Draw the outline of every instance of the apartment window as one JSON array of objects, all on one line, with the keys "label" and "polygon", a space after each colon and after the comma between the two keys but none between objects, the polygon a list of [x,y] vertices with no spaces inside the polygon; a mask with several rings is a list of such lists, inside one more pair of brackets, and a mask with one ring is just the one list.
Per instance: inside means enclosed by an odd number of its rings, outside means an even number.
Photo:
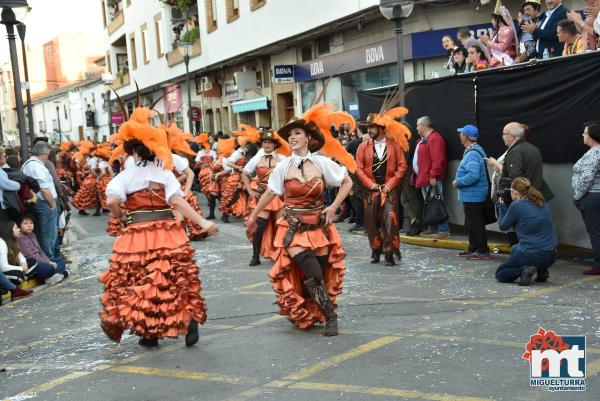
[{"label": "apartment window", "polygon": [[216,0],[205,0],[205,10],[206,18],[207,32],[210,33],[217,29],[217,25],[216,4]]},{"label": "apartment window", "polygon": [[259,8],[265,5],[266,4],[266,0],[250,0],[250,5],[251,11],[254,11]]},{"label": "apartment window", "polygon": [[226,4],[227,16],[227,22],[229,23],[234,21],[238,19],[239,17],[239,0],[225,0]]},{"label": "apartment window", "polygon": [[308,61],[313,59],[312,54],[312,47],[310,44],[301,48],[301,58],[303,62]]},{"label": "apartment window", "polygon": [[318,38],[316,42],[317,46],[317,50],[319,55],[329,54],[330,50],[330,46],[329,35]]},{"label": "apartment window", "polygon": [[107,27],[107,11],[106,4],[103,0],[101,4],[102,10],[103,26],[106,27]]},{"label": "apartment window", "polygon": [[129,42],[131,61],[131,65],[133,71],[137,68],[137,55],[136,48],[135,33],[131,33],[129,36]]},{"label": "apartment window", "polygon": [[154,17],[155,38],[156,42],[157,52],[157,57],[159,58],[163,56],[164,51],[163,30],[163,25],[162,16],[163,15],[159,14],[158,15]]},{"label": "apartment window", "polygon": [[105,61],[106,67],[108,72],[112,74],[112,68],[111,57],[110,52],[107,52],[105,56]]},{"label": "apartment window", "polygon": [[148,33],[147,24],[143,24],[141,28],[141,38],[143,50],[143,56],[144,64],[148,64],[150,60],[149,45],[149,40]]}]

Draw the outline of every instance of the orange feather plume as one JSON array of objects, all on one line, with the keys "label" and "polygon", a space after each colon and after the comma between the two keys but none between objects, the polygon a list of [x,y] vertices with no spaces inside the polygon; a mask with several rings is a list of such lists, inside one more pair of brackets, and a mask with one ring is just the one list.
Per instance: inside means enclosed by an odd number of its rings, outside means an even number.
[{"label": "orange feather plume", "polygon": [[217,147],[217,151],[220,156],[229,157],[233,152],[235,150],[236,138],[229,138],[225,139],[220,139],[218,142]]},{"label": "orange feather plume", "polygon": [[257,129],[249,125],[245,124],[240,124],[240,128],[243,128],[242,135],[246,137],[247,141],[254,143],[257,143],[260,139],[260,131]]},{"label": "orange feather plume", "polygon": [[348,124],[350,132],[356,130],[356,122],[351,115],[343,111],[334,111],[334,106],[329,104],[321,103],[312,107],[303,114],[302,118],[315,124],[320,130],[324,136],[325,140],[325,144],[319,151],[329,157],[334,158],[341,163],[351,172],[356,171],[356,163],[353,157],[345,149],[337,139],[333,137],[330,131],[331,126],[339,127],[343,124]]},{"label": "orange feather plume", "polygon": [[172,151],[176,153],[181,153],[193,156],[196,154],[191,148],[187,140],[191,140],[193,138],[191,133],[185,133],[174,124],[170,124],[170,125],[166,127],[162,126],[162,125],[158,127],[165,130],[167,135],[169,145]]},{"label": "orange feather plume", "polygon": [[210,151],[210,146],[209,141],[210,137],[209,134],[205,133],[201,133],[195,137],[193,137],[189,140],[194,142],[202,146],[206,151]]},{"label": "orange feather plume", "polygon": [[89,156],[94,149],[96,145],[91,141],[87,140],[83,140],[78,143],[78,153],[77,151],[74,155],[75,159],[81,163],[83,163],[84,162],[86,157]]},{"label": "orange feather plume", "polygon": [[112,155],[112,151],[110,147],[110,145],[104,145],[96,148],[92,153],[93,156],[99,157],[105,160],[109,160],[110,159]]},{"label": "orange feather plume", "polygon": [[407,108],[403,107],[395,107],[383,113],[382,112],[382,116],[388,116],[392,118],[393,119],[398,119],[403,117],[407,115],[409,111],[408,110]]},{"label": "orange feather plume", "polygon": [[406,153],[409,148],[409,141],[412,135],[407,126],[395,120],[398,118],[404,117],[408,112],[408,108],[400,107],[390,109],[381,115],[376,115],[373,121],[376,124],[385,127],[386,135],[391,139],[395,140]]},{"label": "orange feather plume", "polygon": [[76,148],[76,144],[74,142],[68,141],[66,142],[61,143],[60,148],[60,154],[63,155],[68,152]]}]

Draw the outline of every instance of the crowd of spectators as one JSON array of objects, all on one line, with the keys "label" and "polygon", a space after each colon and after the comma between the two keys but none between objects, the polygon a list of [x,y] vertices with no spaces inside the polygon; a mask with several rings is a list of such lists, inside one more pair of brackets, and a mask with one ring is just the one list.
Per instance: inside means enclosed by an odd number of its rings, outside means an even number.
[{"label": "crowd of spectators", "polygon": [[0,148],[0,294],[10,290],[12,299],[31,295],[31,291],[20,287],[25,280],[36,279],[43,283],[54,283],[64,280],[69,275],[66,265],[70,262],[61,251],[62,240],[68,219],[69,209],[65,186],[57,174],[56,165],[57,150],[48,143],[46,138],[36,138],[30,151],[31,155],[27,160],[22,160],[17,148]]},{"label": "crowd of spectators", "polygon": [[526,0],[522,6],[515,24],[510,12],[499,3],[492,14],[491,21],[493,32],[491,36],[482,35],[475,39],[467,26],[459,28],[455,38],[446,34],[442,39],[442,47],[446,50],[448,58],[443,67],[459,74],[525,62],[534,59],[541,59],[585,53],[585,52],[600,49],[600,0],[585,0],[586,6],[583,11],[569,11],[560,0],[545,0],[546,9],[542,11],[541,0]]}]

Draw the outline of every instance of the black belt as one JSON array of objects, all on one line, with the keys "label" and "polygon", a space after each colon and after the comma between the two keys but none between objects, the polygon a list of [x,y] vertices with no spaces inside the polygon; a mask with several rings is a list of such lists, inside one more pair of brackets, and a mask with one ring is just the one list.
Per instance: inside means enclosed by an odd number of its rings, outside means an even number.
[{"label": "black belt", "polygon": [[128,225],[136,223],[143,222],[159,220],[175,220],[172,209],[161,209],[159,210],[139,210],[128,212],[126,213],[126,217],[125,224]]}]

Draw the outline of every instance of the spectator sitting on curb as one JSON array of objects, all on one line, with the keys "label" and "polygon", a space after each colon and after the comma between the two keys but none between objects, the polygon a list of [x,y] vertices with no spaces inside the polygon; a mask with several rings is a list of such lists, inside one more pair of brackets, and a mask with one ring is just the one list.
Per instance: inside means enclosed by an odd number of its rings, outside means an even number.
[{"label": "spectator sitting on curb", "polygon": [[467,250],[460,252],[458,256],[463,256],[470,260],[491,260],[487,239],[484,212],[484,206],[488,193],[487,167],[484,159],[486,157],[484,149],[477,143],[479,135],[478,128],[470,124],[457,130],[460,134],[460,140],[465,149],[464,154],[456,173],[456,178],[453,182],[453,187],[458,189],[458,198],[462,202],[465,216],[465,228],[468,235],[469,245]]},{"label": "spectator sitting on curb", "polygon": [[553,265],[557,257],[557,239],[554,232],[552,218],[548,207],[542,195],[531,183],[527,178],[518,177],[513,180],[510,190],[513,201],[510,207],[501,202],[499,209],[498,223],[501,230],[515,229],[519,242],[511,247],[511,255],[496,269],[496,277],[499,282],[513,282],[520,277],[519,286],[530,286],[533,275],[537,273],[536,281],[545,282],[549,276],[548,268]]},{"label": "spectator sitting on curb", "polygon": [[37,263],[35,277],[46,282],[46,283],[51,284],[61,281],[68,277],[68,272],[66,269],[65,261],[59,258],[55,258],[49,259],[44,253],[39,244],[34,232],[34,222],[32,216],[24,215],[19,225],[20,231],[17,240],[21,251],[27,259],[34,259]]}]

